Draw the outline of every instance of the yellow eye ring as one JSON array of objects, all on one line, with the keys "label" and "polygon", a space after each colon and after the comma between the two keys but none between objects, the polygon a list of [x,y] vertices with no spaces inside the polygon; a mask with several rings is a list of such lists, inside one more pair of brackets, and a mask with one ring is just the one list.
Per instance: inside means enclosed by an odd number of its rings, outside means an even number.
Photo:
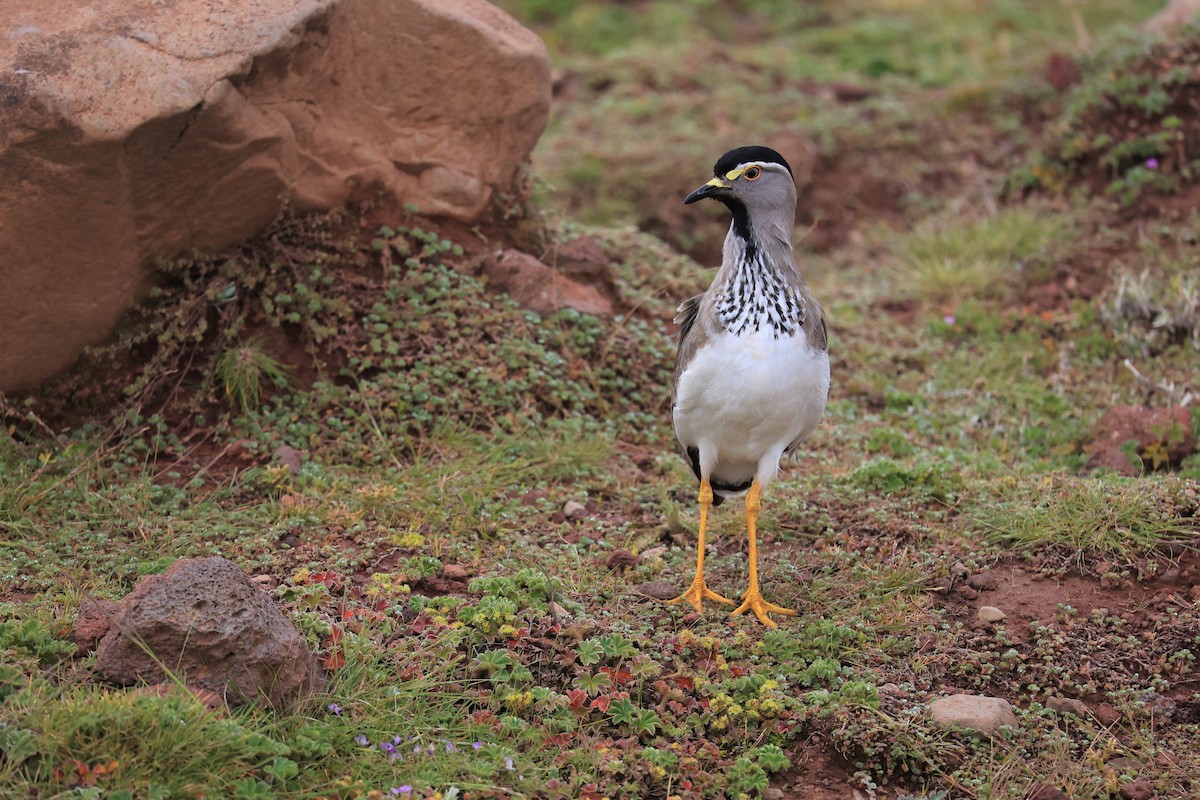
[{"label": "yellow eye ring", "polygon": [[762,170],[756,166],[750,166],[742,173],[747,180],[752,181],[756,180],[762,175]]}]

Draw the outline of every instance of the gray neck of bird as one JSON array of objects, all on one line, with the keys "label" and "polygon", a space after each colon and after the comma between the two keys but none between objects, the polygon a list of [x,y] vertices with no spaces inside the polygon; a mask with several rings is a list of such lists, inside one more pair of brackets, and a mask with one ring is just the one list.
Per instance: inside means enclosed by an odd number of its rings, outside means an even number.
[{"label": "gray neck of bird", "polygon": [[735,335],[766,330],[774,333],[776,338],[795,335],[799,331],[805,310],[801,294],[804,283],[794,259],[790,233],[767,228],[760,230],[750,229],[745,237],[732,225],[724,243],[723,263],[714,282],[716,314],[722,326]]}]

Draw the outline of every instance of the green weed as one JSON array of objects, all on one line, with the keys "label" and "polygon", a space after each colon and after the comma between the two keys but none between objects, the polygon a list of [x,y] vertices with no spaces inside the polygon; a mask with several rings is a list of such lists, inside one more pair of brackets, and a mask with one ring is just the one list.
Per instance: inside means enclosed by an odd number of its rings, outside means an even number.
[{"label": "green weed", "polygon": [[1047,551],[1080,569],[1089,570],[1101,559],[1127,566],[1154,552],[1176,545],[1194,545],[1198,532],[1194,522],[1195,498],[1190,499],[1186,484],[1175,482],[1155,484],[1149,489],[1139,481],[1115,478],[1063,479],[1052,482],[1034,496],[1023,493],[1000,511],[985,515],[982,520],[992,541],[1027,552]]}]

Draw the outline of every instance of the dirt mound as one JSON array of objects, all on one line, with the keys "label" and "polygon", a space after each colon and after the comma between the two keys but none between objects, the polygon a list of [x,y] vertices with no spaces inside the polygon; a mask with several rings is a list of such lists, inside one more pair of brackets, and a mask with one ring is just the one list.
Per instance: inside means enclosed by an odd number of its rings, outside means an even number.
[{"label": "dirt mound", "polygon": [[1178,200],[1171,198],[1194,183],[1193,161],[1200,155],[1200,110],[1194,100],[1200,81],[1200,36],[1194,32],[1141,49],[1128,49],[1104,56],[1103,62],[1091,65],[1088,78],[1076,89],[1063,115],[1051,125],[1040,162],[1034,165],[1028,178],[1033,184],[1056,191],[1081,183],[1094,193],[1111,197],[1130,211],[1170,209],[1193,205],[1190,197]]}]

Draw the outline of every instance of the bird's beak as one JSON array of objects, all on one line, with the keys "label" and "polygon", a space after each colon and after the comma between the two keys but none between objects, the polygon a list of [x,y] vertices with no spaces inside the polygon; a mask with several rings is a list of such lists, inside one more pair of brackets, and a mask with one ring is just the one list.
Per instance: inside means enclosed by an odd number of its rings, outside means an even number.
[{"label": "bird's beak", "polygon": [[728,188],[727,184],[720,178],[714,177],[708,182],[689,194],[684,201],[685,204],[690,204],[697,201],[714,195]]}]

